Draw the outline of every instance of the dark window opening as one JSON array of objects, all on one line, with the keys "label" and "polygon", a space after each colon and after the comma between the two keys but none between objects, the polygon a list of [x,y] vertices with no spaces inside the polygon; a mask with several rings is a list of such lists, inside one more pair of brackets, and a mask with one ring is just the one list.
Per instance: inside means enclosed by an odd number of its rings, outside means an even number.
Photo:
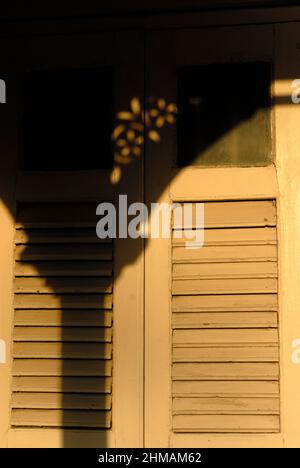
[{"label": "dark window opening", "polygon": [[224,63],[183,67],[178,70],[178,107],[179,111],[177,123],[177,166],[191,165],[212,166],[264,166],[270,164],[272,158],[271,143],[271,100],[270,96],[271,74],[271,64],[267,62],[254,62],[250,63]]},{"label": "dark window opening", "polygon": [[24,104],[22,138],[22,154],[21,167],[26,170],[81,170],[104,169],[112,167],[113,163],[113,154],[111,140],[111,136],[113,124],[113,74],[111,68],[51,70],[34,71],[26,73],[24,87]]}]

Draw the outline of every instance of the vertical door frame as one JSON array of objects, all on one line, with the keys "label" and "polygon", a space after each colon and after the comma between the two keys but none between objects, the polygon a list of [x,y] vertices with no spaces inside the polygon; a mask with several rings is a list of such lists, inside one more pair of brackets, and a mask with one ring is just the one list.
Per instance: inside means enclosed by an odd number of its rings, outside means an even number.
[{"label": "vertical door frame", "polygon": [[[168,241],[149,240],[145,260],[145,331],[146,359],[145,406],[146,446],[197,447],[241,447],[254,446],[267,447],[298,446],[297,426],[300,418],[300,407],[296,394],[300,386],[300,375],[296,365],[291,363],[291,348],[292,338],[300,337],[300,321],[297,306],[300,302],[299,289],[295,284],[300,275],[300,268],[296,263],[290,245],[297,246],[297,228],[300,224],[300,216],[296,209],[295,200],[299,200],[298,190],[300,173],[296,167],[296,148],[300,148],[299,126],[300,106],[290,107],[291,80],[297,77],[297,23],[293,25],[253,25],[191,29],[156,30],[148,32],[146,61],[148,70],[146,88],[146,94],[160,96],[172,101],[176,95],[174,65],[188,65],[226,60],[226,55],[238,60],[269,59],[273,64],[272,105],[272,130],[273,162],[270,166],[245,168],[189,167],[179,170],[173,169],[166,159],[170,158],[170,152],[174,154],[174,130],[168,127],[157,146],[148,140],[146,148],[146,196],[149,201],[211,201],[215,200],[276,199],[278,219],[277,228],[278,232],[279,282],[278,288],[279,304],[280,365],[281,431],[277,434],[174,434],[171,429],[171,310],[170,306],[171,292],[171,247]],[[153,177],[153,166],[158,174],[165,170],[172,181],[163,185],[166,181],[161,182],[161,194],[157,193],[157,177]],[[248,36],[248,47],[243,48],[237,39],[239,33]],[[283,83],[281,77],[288,69],[288,78]],[[291,277],[291,271],[298,272]],[[294,142],[292,148],[288,141]],[[285,101],[281,103],[283,93]],[[234,33],[230,39],[230,31]]]}]

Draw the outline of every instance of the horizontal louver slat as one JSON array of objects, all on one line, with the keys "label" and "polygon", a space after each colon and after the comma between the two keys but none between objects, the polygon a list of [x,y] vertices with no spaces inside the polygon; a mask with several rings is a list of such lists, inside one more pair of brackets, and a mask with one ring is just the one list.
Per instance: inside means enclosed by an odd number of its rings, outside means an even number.
[{"label": "horizontal louver slat", "polygon": [[189,312],[180,313],[178,312],[173,314],[172,323],[174,329],[178,329],[185,328],[189,329],[208,328],[268,328],[277,327],[277,312],[250,312],[252,313],[246,312],[212,312],[214,313],[197,312],[187,313]]},{"label": "horizontal louver slat", "polygon": [[15,261],[30,261],[47,260],[51,261],[56,260],[112,260],[112,246],[108,244],[107,245],[101,244],[77,244],[56,244],[41,245],[39,244],[23,244],[19,245],[16,245],[15,252]]},{"label": "horizontal louver slat", "polygon": [[174,362],[172,376],[174,380],[276,380],[279,376],[279,371],[278,364],[266,362],[260,363],[254,363],[250,362],[244,363],[231,363],[233,362],[225,363],[175,363]]},{"label": "horizontal louver slat", "polygon": [[31,261],[29,262],[17,261],[15,265],[15,277],[65,277],[76,276],[85,277],[112,276],[112,262],[108,261],[72,261],[50,261]]},{"label": "horizontal louver slat", "polygon": [[[277,240],[276,235],[276,227],[261,227],[255,228],[238,228],[216,229],[207,229],[205,232],[205,246],[214,245],[257,245],[276,244]],[[185,237],[192,236],[193,230],[189,229],[179,230],[173,230],[173,236],[172,241],[174,246],[179,245],[185,242]],[[205,212],[205,222],[207,222],[207,209]]]},{"label": "horizontal louver slat", "polygon": [[12,408],[47,409],[59,409],[63,406],[67,409],[82,409],[93,410],[91,409],[107,410],[111,409],[112,400],[110,395],[80,394],[72,394],[50,393],[29,393],[23,392],[21,393],[14,393],[12,400]]},{"label": "horizontal louver slat", "polygon": [[90,428],[110,428],[111,424],[111,411],[104,411],[92,410],[94,411],[70,410],[66,409],[62,410],[49,410],[27,409],[13,409],[12,412],[11,423],[14,428],[15,426],[22,427],[57,427]]},{"label": "horizontal louver slat", "polygon": [[277,292],[277,280],[268,278],[260,279],[245,278],[243,279],[190,279],[173,280],[172,292],[174,295],[195,294],[218,294],[235,293],[233,294],[242,293],[273,293]]},{"label": "horizontal louver slat", "polygon": [[60,308],[65,309],[73,308],[82,309],[112,309],[112,294],[37,294],[26,294],[15,294],[14,301],[15,309],[56,309]]},{"label": "horizontal louver slat", "polygon": [[199,262],[208,263],[239,262],[276,261],[277,249],[275,245],[268,245],[264,246],[260,245],[256,246],[241,246],[205,246],[201,249],[187,249],[184,247],[173,247],[173,263],[197,263]]},{"label": "horizontal louver slat", "polygon": [[19,376],[13,377],[12,387],[14,392],[58,392],[63,393],[67,392],[78,393],[111,393],[112,383],[111,378],[103,377],[96,378],[88,377],[71,377],[67,376],[63,377],[59,376]]},{"label": "horizontal louver slat", "polygon": [[20,228],[16,230],[15,239],[15,244],[31,244],[68,243],[100,243],[98,242],[107,243],[111,243],[111,239],[100,239],[95,236],[95,227],[93,228],[82,228],[72,229],[68,228],[62,229],[22,229]]},{"label": "horizontal louver slat", "polygon": [[213,432],[246,433],[251,432],[256,433],[275,432],[279,432],[279,417],[274,415],[245,415],[241,414],[237,415],[220,415],[216,414],[202,415],[193,414],[191,415],[173,415],[173,430],[176,432]]},{"label": "horizontal louver slat", "polygon": [[259,395],[260,397],[277,396],[279,395],[279,385],[278,381],[240,381],[234,380],[228,381],[220,380],[216,381],[212,380],[203,381],[197,380],[199,381],[184,380],[186,381],[173,381],[172,385],[174,397],[200,397],[215,396],[219,397],[220,395],[225,396],[229,395],[230,396],[244,397],[251,396],[251,397]]},{"label": "horizontal louver slat", "polygon": [[49,294],[64,293],[80,293],[84,294],[97,293],[112,293],[112,283],[110,278],[105,278],[97,277],[99,278],[75,277],[56,278],[38,277],[33,278],[27,277],[23,278],[16,278],[14,284],[15,290],[15,294],[34,293],[34,294],[45,293]]},{"label": "horizontal louver slat", "polygon": [[54,326],[65,327],[70,326],[77,327],[75,326],[96,327],[111,327],[112,323],[112,312],[108,310],[100,310],[102,309],[95,310],[91,309],[83,310],[69,309],[65,310],[59,309],[17,309],[15,312],[15,321],[14,319],[15,326]]},{"label": "horizontal louver slat", "polygon": [[[205,228],[221,228],[244,227],[265,227],[276,226],[276,215],[275,202],[272,200],[267,200],[263,201],[242,201],[206,202],[205,205]],[[195,226],[196,214],[196,203],[185,203],[185,205],[192,205],[192,225],[185,224],[185,229],[194,228]],[[175,231],[178,226],[174,226]]]},{"label": "horizontal louver slat", "polygon": [[202,263],[178,264],[173,264],[173,279],[224,279],[231,278],[231,279],[238,278],[277,278],[277,266],[276,262],[247,262],[231,263],[227,263],[212,263],[206,264]]},{"label": "horizontal louver slat", "polygon": [[14,339],[16,342],[23,341],[27,342],[42,341],[71,342],[110,342],[112,338],[112,332],[111,328],[85,327],[68,327],[64,328],[60,327],[20,327],[15,327]]},{"label": "horizontal louver slat", "polygon": [[35,376],[39,375],[48,376],[111,376],[112,370],[111,362],[108,360],[99,361],[95,360],[79,359],[65,359],[64,356],[59,359],[32,359],[24,358],[20,359],[18,358],[14,359],[12,372],[14,376]]},{"label": "horizontal louver slat", "polygon": [[47,342],[14,342],[14,358],[61,358],[62,354],[65,359],[111,359],[112,355],[112,345],[109,343],[102,344],[96,343],[71,343],[53,342],[55,343]]},{"label": "horizontal louver slat", "polygon": [[231,346],[225,347],[213,347],[208,347],[186,348],[188,347],[173,348],[173,363],[180,362],[278,362],[279,353],[278,346],[243,346],[235,347]]},{"label": "horizontal louver slat", "polygon": [[205,397],[201,398],[174,398],[173,405],[174,414],[261,414],[259,413],[268,414],[279,414],[279,398],[252,398],[212,397]]}]

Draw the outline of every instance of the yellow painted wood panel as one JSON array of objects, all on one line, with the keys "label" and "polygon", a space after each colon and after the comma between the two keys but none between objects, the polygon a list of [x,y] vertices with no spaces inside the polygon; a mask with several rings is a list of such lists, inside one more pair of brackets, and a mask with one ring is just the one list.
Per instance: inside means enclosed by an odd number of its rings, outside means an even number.
[{"label": "yellow painted wood panel", "polygon": [[[101,360],[69,359],[26,359],[14,359],[13,366],[13,375],[16,376],[92,376],[112,376],[112,364],[110,360]],[[62,380],[62,389],[65,383]]]},{"label": "yellow painted wood panel", "polygon": [[239,279],[225,279],[177,279],[173,280],[172,288],[172,292],[174,295],[193,294],[229,294],[227,293],[236,294],[259,293],[277,293],[277,280],[268,278],[258,279],[249,278]]},{"label": "yellow painted wood panel", "polygon": [[70,359],[74,358],[83,359],[112,359],[112,343],[82,343],[42,342],[38,342],[15,342],[13,346],[13,358],[59,358]]},{"label": "yellow painted wood panel", "polygon": [[111,424],[111,411],[85,411],[77,410],[79,411],[65,410],[48,410],[26,409],[12,409],[11,426],[25,426],[48,427],[85,427],[106,428],[110,428]]},{"label": "yellow painted wood panel", "polygon": [[37,277],[33,278],[29,277],[23,277],[21,278],[16,278],[14,282],[14,289],[16,294],[23,293],[46,293],[50,294],[65,293],[112,293],[112,279],[100,277],[98,278],[51,278]]},{"label": "yellow painted wood panel", "polygon": [[278,331],[275,329],[207,329],[203,330],[199,329],[177,329],[173,331],[173,346],[191,345],[200,347],[209,344],[227,344],[225,345],[241,344],[256,345],[264,343],[269,344],[278,344]]},{"label": "yellow painted wood panel", "polygon": [[86,276],[90,277],[95,276],[112,276],[112,263],[109,261],[85,261],[81,260],[79,261],[33,261],[27,262],[17,261],[15,264],[15,277],[24,276],[46,276],[50,277],[53,276],[57,277],[66,276]]},{"label": "yellow painted wood panel", "polygon": [[[185,239],[181,230],[173,229],[172,250],[172,363],[173,427],[176,432],[279,432],[279,346],[277,308],[277,252],[276,207],[274,201],[265,201],[205,202],[204,207],[205,228],[203,248],[189,249],[184,245]],[[195,204],[191,204],[194,214],[190,228],[195,227]],[[229,414],[236,417],[235,425]],[[277,419],[265,419],[274,415]]]},{"label": "yellow painted wood panel", "polygon": [[180,312],[201,311],[205,312],[212,311],[228,311],[232,312],[237,311],[276,311],[278,307],[276,294],[258,294],[236,295],[232,294],[232,295],[213,295],[176,296],[172,298],[172,310],[175,312]]},{"label": "yellow painted wood panel", "polygon": [[64,310],[60,309],[16,309],[14,319],[15,326],[27,325],[28,326],[59,326],[63,327],[70,326],[110,327],[112,324],[112,312],[105,310],[94,310],[90,309],[84,310],[68,309]]},{"label": "yellow painted wood panel", "polygon": [[276,312],[207,312],[183,313],[177,312],[172,314],[172,324],[173,328],[189,328],[187,329],[196,328],[260,328],[277,327],[278,320]]},{"label": "yellow painted wood panel", "polygon": [[[111,428],[111,411],[94,411],[111,409],[112,399],[107,395],[112,389],[112,293],[113,287],[112,240],[98,241],[95,230],[95,205],[74,205],[36,204],[23,208],[21,219],[30,229],[17,229],[15,235],[15,261],[14,299],[15,313],[14,320],[12,416],[11,421],[12,426],[53,427],[96,427]],[[91,229],[80,227],[91,225]]]},{"label": "yellow painted wood panel", "polygon": [[73,229],[69,228],[61,229],[55,229],[51,228],[45,229],[16,229],[15,236],[15,243],[18,244],[61,243],[110,243],[113,241],[109,238],[105,239],[100,239],[97,237],[95,227],[93,228],[81,228]]},{"label": "yellow painted wood panel", "polygon": [[278,362],[279,358],[279,351],[278,346],[259,346],[255,345],[250,347],[245,346],[243,347],[234,347],[230,346],[226,347],[201,347],[189,348],[187,347],[173,348],[173,363],[180,362]]},{"label": "yellow painted wood panel", "polygon": [[98,219],[96,215],[96,209],[97,203],[53,203],[49,204],[41,203],[34,203],[30,204],[27,204],[19,209],[16,226],[18,228],[49,228],[84,227],[90,227],[94,228]]},{"label": "yellow painted wood panel", "polygon": [[15,247],[15,259],[18,261],[55,260],[112,260],[112,248],[110,244],[100,244],[99,245],[85,244],[79,244],[78,246],[75,244],[59,245],[51,244],[47,245],[39,244],[28,245],[20,244]]},{"label": "yellow painted wood panel", "polygon": [[[204,212],[205,228],[243,227],[247,227],[276,226],[276,208],[274,202],[271,200],[266,200],[264,201],[244,201],[206,202],[204,208]],[[185,225],[185,228],[195,227],[195,203],[192,204],[193,216],[193,222],[192,226]]]},{"label": "yellow painted wood panel", "polygon": [[66,342],[70,341],[77,342],[111,342],[112,338],[112,329],[107,327],[102,328],[94,327],[64,327],[66,328],[58,327],[24,327],[16,326],[14,332],[14,341],[29,341],[27,342],[36,341],[51,341]]},{"label": "yellow painted wood panel", "polygon": [[197,249],[188,249],[184,247],[178,247],[180,246],[173,247],[173,263],[195,263],[204,262],[202,263],[229,262],[276,261],[277,257],[277,249],[275,245],[259,245],[257,246],[252,245],[248,246],[209,246]]},{"label": "yellow painted wood panel", "polygon": [[14,303],[15,309],[72,309],[76,308],[83,309],[112,309],[112,295],[108,294],[94,294],[90,295],[86,294],[77,295],[65,294],[58,295],[50,294],[16,294],[14,297]]},{"label": "yellow painted wood panel", "polygon": [[176,432],[229,432],[233,433],[254,432],[279,432],[279,416],[269,415],[216,415],[210,414],[208,415],[175,415],[173,418],[173,430]]},{"label": "yellow painted wood panel", "polygon": [[66,409],[85,409],[89,410],[94,409],[111,409],[112,401],[111,395],[91,394],[56,393],[49,393],[45,392],[41,393],[35,392],[18,392],[12,394],[12,408],[23,408],[56,409],[61,409],[62,407]]},{"label": "yellow painted wood panel", "polygon": [[184,279],[193,279],[200,278],[204,279],[213,278],[219,278],[223,279],[228,278],[277,278],[277,271],[278,267],[276,262],[245,262],[231,263],[203,263],[173,264],[173,279],[177,278]]},{"label": "yellow painted wood panel", "polygon": [[220,380],[202,381],[184,380],[182,381],[172,381],[172,388],[173,396],[178,397],[195,397],[218,396],[227,396],[225,395],[240,397],[251,397],[258,396],[262,397],[275,396],[279,396],[279,381],[246,381],[232,380],[228,381]]},{"label": "yellow painted wood panel", "polygon": [[63,393],[67,392],[78,393],[111,393],[112,385],[112,379],[109,377],[93,377],[47,376],[39,375],[41,376],[14,376],[12,380],[12,390],[16,392],[59,392]]},{"label": "yellow painted wood panel", "polygon": [[[204,246],[213,245],[264,245],[268,244],[273,245],[277,243],[276,228],[274,227],[263,227],[261,228],[238,228],[230,229],[232,228],[220,229],[205,229],[204,234]],[[192,235],[193,231],[189,229],[181,230],[175,229],[173,233],[172,241],[173,245],[179,245],[185,242],[185,234]]]},{"label": "yellow painted wood panel", "polygon": [[248,363],[177,363],[173,364],[172,375],[173,380],[276,380],[279,376],[279,367],[277,363]]},{"label": "yellow painted wood panel", "polygon": [[249,398],[221,397],[205,397],[201,398],[173,398],[173,414],[243,414],[279,414],[279,398],[270,398],[262,397],[258,398],[254,397]]}]

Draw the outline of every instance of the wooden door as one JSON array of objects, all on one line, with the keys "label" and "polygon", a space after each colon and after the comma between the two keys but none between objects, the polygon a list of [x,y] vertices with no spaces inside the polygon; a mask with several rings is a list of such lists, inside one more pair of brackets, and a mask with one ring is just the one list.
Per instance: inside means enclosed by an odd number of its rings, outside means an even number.
[{"label": "wooden door", "polygon": [[[5,158],[1,158],[1,310],[1,338],[7,343],[7,362],[1,365],[1,443],[6,446],[77,446],[132,447],[267,446],[298,445],[298,403],[299,373],[290,358],[291,345],[298,336],[298,272],[297,247],[299,216],[297,205],[298,187],[295,153],[290,140],[298,147],[299,107],[290,105],[290,80],[297,78],[298,30],[292,24],[147,31],[145,66],[142,34],[138,32],[112,32],[76,35],[44,35],[12,41],[2,49],[2,68],[7,85],[7,101],[0,125],[7,137],[0,142]],[[108,70],[105,80],[115,103],[112,128],[114,161],[112,167],[88,167],[88,153],[63,170],[22,166],[24,135],[20,134],[24,97],[24,77],[36,72],[70,71],[79,70]],[[204,203],[204,246],[200,249],[186,249],[181,241],[173,238],[173,219],[167,238],[121,239],[101,243],[92,233],[96,224],[95,207],[100,201],[117,203],[119,194],[127,194],[129,203],[146,199],[146,203]],[[210,98],[204,105],[214,110],[208,115],[201,111],[202,99]],[[252,80],[263,93],[247,92]],[[235,106],[249,97],[250,106]],[[43,162],[43,144],[40,156],[30,163]],[[237,115],[230,114],[230,95]],[[143,159],[143,130],[147,151]],[[218,94],[228,96],[218,104]]]},{"label": "wooden door", "polygon": [[[5,289],[3,304],[5,311],[4,337],[8,345],[8,361],[2,368],[3,413],[4,444],[11,446],[40,447],[94,446],[142,446],[143,424],[143,354],[143,259],[141,239],[98,239],[96,235],[96,206],[103,201],[118,205],[118,195],[126,194],[130,203],[140,201],[142,196],[142,125],[137,123],[132,130],[124,124],[123,112],[138,118],[143,98],[143,66],[142,37],[139,32],[109,33],[33,36],[6,47],[10,55],[7,59],[8,112],[19,118],[7,121],[8,133],[18,145],[9,144],[2,182],[2,207],[5,236],[1,245],[5,280],[10,286]],[[81,132],[87,137],[84,142]]]},{"label": "wooden door", "polygon": [[[150,32],[147,41],[147,57],[146,95],[150,98],[148,109],[150,125],[146,150],[146,191],[148,203],[157,202],[186,204],[204,203],[204,246],[199,249],[186,249],[183,241],[171,237],[175,225],[171,225],[170,239],[150,239],[145,254],[145,420],[146,446],[214,446],[281,445],[279,369],[277,254],[277,187],[275,167],[274,112],[271,105],[274,71],[274,38],[271,26],[244,26],[223,28],[159,31]],[[178,105],[177,126],[169,114]]]}]

